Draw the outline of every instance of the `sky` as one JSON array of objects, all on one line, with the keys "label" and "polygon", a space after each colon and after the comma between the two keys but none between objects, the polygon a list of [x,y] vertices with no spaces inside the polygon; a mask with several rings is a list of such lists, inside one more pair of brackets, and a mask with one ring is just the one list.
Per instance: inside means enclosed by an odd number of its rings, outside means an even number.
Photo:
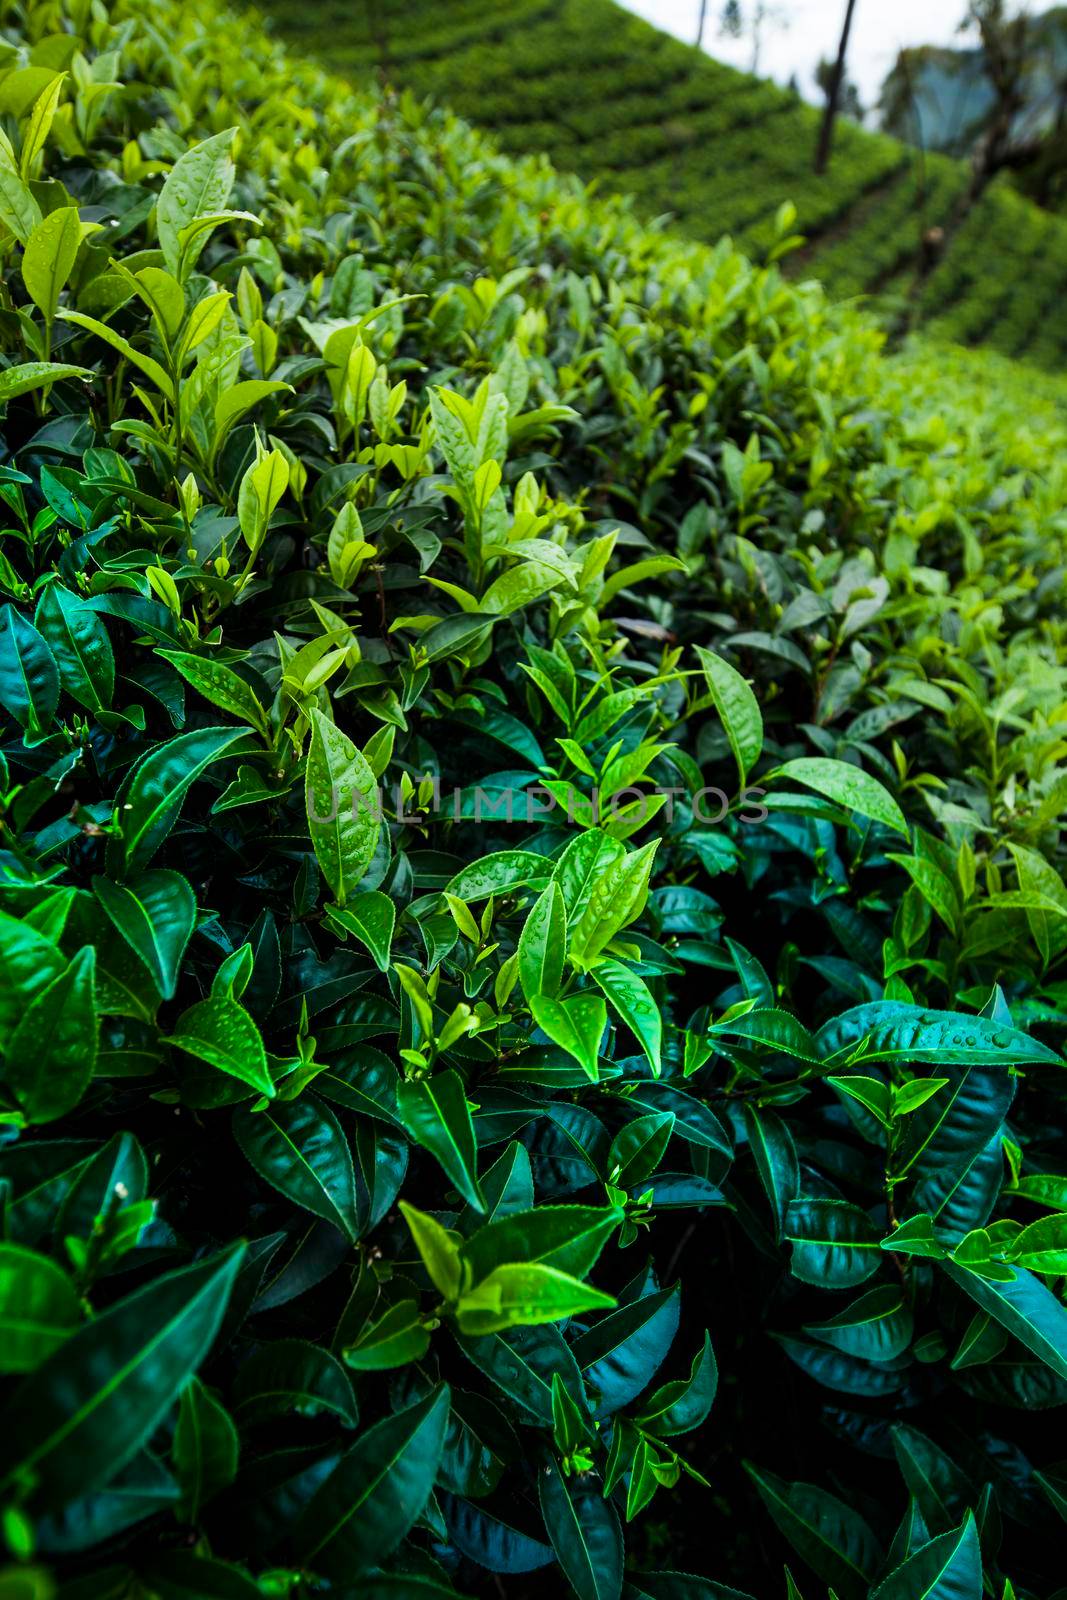
[{"label": "sky", "polygon": [[[849,70],[860,91],[861,102],[869,108],[876,103],[880,86],[902,46],[926,43],[961,43],[956,31],[967,0],[856,0],[849,54]],[[779,10],[790,22],[785,30],[765,23],[759,72],[785,84],[794,72],[803,94],[817,99],[812,76],[819,58],[836,56],[846,0],[775,0]],[[700,0],[623,0],[624,4],[659,27],[689,41],[695,40]],[[717,36],[723,0],[709,0],[705,42],[710,54],[747,71],[752,67],[752,40],[735,41]],[[754,0],[743,0],[747,10]]]}]

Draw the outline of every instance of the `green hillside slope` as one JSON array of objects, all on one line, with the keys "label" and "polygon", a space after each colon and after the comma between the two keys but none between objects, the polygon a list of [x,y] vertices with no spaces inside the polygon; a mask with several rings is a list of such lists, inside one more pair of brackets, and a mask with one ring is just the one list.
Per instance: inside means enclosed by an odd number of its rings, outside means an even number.
[{"label": "green hillside slope", "polygon": [[[1067,220],[1046,213],[995,183],[957,229],[952,226],[969,177],[964,164],[934,155],[922,165],[912,147],[842,122],[829,174],[818,178],[811,168],[819,114],[796,96],[706,58],[605,0],[398,0],[313,0],[300,8],[270,0],[280,30],[353,78],[381,65],[393,80],[443,100],[492,131],[510,152],[546,151],[556,164],[634,194],[646,214],[671,212],[693,236],[711,240],[728,232],[756,253],[773,245],[776,210],[792,199],[809,246],[795,258],[794,270],[817,273],[836,295],[887,294],[914,300],[932,332],[963,343],[987,343],[1008,354],[1056,368],[1067,353]],[[951,229],[946,253],[923,281],[916,277],[922,231],[936,225]]]},{"label": "green hillside slope", "polygon": [[805,1600],[1062,1600],[1063,1408],[1067,1401],[1067,829],[1067,429],[1054,378],[983,352],[916,343],[886,362],[872,320],[740,254],[653,226],[537,157],[512,159],[454,114],[327,75],[208,0],[0,0],[0,1213],[0,1600],[784,1600],[786,1561]]}]

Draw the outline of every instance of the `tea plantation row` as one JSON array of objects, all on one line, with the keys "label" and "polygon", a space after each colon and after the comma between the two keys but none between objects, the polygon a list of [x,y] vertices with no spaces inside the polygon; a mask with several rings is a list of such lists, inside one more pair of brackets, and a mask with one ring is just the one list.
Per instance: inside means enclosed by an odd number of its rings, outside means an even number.
[{"label": "tea plantation row", "polygon": [[[267,3],[276,25],[287,37],[360,83],[380,68],[397,82],[434,97],[493,131],[504,149],[517,153],[546,152],[557,165],[634,194],[646,216],[669,212],[693,237],[713,241],[728,232],[747,250],[762,254],[775,243],[774,220],[782,201],[792,201],[810,247],[797,259],[795,271],[813,271],[838,296],[875,295],[899,318],[918,312],[938,336],[968,344],[985,344],[1055,371],[1067,357],[1067,222],[1021,198],[1005,180],[992,184],[956,232],[970,177],[966,164],[935,155],[921,159],[905,144],[841,121],[831,168],[823,178],[811,170],[820,115],[795,96],[696,53],[608,0],[508,0],[490,7],[467,0],[311,0],[305,7]],[[948,230],[949,246],[933,272],[920,268],[922,235],[936,226]]]}]

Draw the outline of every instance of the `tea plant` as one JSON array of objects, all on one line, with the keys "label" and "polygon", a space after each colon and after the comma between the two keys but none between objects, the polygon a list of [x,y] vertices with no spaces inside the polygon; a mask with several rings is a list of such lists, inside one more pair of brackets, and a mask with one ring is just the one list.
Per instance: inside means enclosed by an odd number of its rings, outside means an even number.
[{"label": "tea plant", "polygon": [[1060,412],[1006,370],[919,347],[908,366],[883,362],[873,328],[731,250],[684,245],[537,162],[509,163],[453,118],[404,98],[350,92],[210,7],[35,3],[2,8],[0,183],[3,270],[0,841],[0,1324],[3,1599],[561,1593],[587,1600],[686,1600],[734,1594],[957,1600],[1056,1593],[1055,1528],[1067,1502],[1061,1443],[1035,1413],[1067,1399],[1067,1178],[1061,1176],[1065,765]]}]

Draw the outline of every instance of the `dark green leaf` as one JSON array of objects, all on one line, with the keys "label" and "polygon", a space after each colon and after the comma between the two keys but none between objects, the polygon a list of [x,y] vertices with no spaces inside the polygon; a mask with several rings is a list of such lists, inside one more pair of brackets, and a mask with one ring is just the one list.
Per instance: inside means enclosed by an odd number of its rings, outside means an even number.
[{"label": "dark green leaf", "polygon": [[242,1428],[290,1413],[303,1417],[336,1416],[348,1427],[356,1427],[358,1413],[350,1382],[341,1364],[326,1350],[301,1339],[277,1339],[264,1344],[242,1364],[233,1391],[233,1410],[235,1419]]},{"label": "dark green leaf", "polygon": [[237,1470],[239,1447],[237,1431],[228,1413],[213,1393],[194,1377],[182,1391],[173,1448],[174,1471],[181,1489],[181,1499],[178,1511],[180,1520],[196,1524],[199,1520],[203,1506],[233,1481]]},{"label": "dark green leaf", "polygon": [[709,1414],[718,1387],[718,1369],[709,1333],[705,1333],[703,1346],[694,1359],[689,1377],[664,1384],[651,1395],[636,1415],[635,1420],[642,1430],[658,1437],[670,1437],[687,1432],[701,1425]]},{"label": "dark green leaf", "polygon": [[582,1278],[592,1270],[604,1246],[622,1220],[622,1208],[583,1206],[545,1205],[499,1217],[481,1227],[461,1246],[461,1257],[469,1268],[470,1282],[476,1284],[500,1264],[519,1261],[540,1263]]},{"label": "dark green leaf", "polygon": [[365,1432],[312,1497],[294,1529],[294,1542],[302,1562],[311,1570],[345,1581],[382,1561],[392,1552],[422,1511],[431,1490],[443,1447],[449,1410],[449,1389],[442,1384],[413,1406],[383,1420]]},{"label": "dark green leaf", "polygon": [[53,583],[46,588],[38,604],[34,622],[51,651],[59,671],[62,689],[89,710],[110,707],[114,693],[115,664],[113,651],[103,620],[60,583]]},{"label": "dark green leaf", "polygon": [[0,1414],[0,1468],[5,1486],[24,1481],[32,1485],[34,1502],[42,1507],[56,1507],[93,1487],[107,1483],[129,1461],[154,1430],[211,1346],[243,1255],[243,1246],[236,1246],[219,1255],[151,1281],[81,1328],[38,1368],[9,1399]]},{"label": "dark green leaf", "polygon": [[777,1237],[781,1237],[790,1204],[798,1197],[800,1186],[799,1163],[792,1135],[780,1116],[770,1109],[754,1107],[746,1103],[744,1109],[745,1128],[760,1180],[770,1204]]},{"label": "dark green leaf", "polygon": [[815,1199],[797,1199],[788,1204],[783,1237],[793,1246],[791,1268],[793,1275],[805,1282],[829,1288],[846,1288],[861,1284],[881,1266],[879,1235],[867,1214],[857,1206],[843,1201]]},{"label": "dark green leaf", "polygon": [[171,999],[175,994],[183,955],[196,922],[196,897],[187,880],[178,873],[164,869],[150,869],[120,885],[101,875],[93,880],[94,892],[114,926],[149,970],[163,999]]},{"label": "dark green leaf", "polygon": [[593,1326],[574,1341],[574,1355],[587,1385],[596,1398],[597,1416],[608,1416],[631,1402],[649,1383],[666,1357],[678,1327],[680,1312],[680,1293],[677,1287],[648,1294],[598,1320]]},{"label": "dark green leaf", "polygon": [[[1015,1027],[984,1017],[932,1010],[896,1001],[877,1001],[848,1010],[825,1025],[817,1036],[823,1056],[841,1056],[846,1063],[855,1060],[868,1064],[876,1061],[931,1062],[941,1074],[948,1066],[982,1066],[1001,1067],[1042,1063],[1059,1064],[1059,1056]],[[943,1095],[927,1103],[933,1113]]]},{"label": "dark green leaf", "polygon": [[449,1180],[468,1203],[481,1213],[486,1209],[477,1178],[477,1147],[462,1079],[453,1069],[435,1072],[432,1078],[403,1082],[398,1087],[398,1114],[409,1136],[436,1157]]},{"label": "dark green leaf", "polygon": [[881,1553],[873,1532],[861,1516],[835,1496],[810,1484],[787,1482],[746,1462],[745,1466],[759,1494],[782,1534],[814,1572],[837,1590],[843,1600],[860,1600],[865,1597]]},{"label": "dark green leaf", "polygon": [[884,1285],[868,1291],[844,1310],[825,1320],[806,1324],[805,1331],[842,1352],[866,1361],[892,1361],[906,1349],[911,1341],[914,1323],[912,1312],[900,1288],[892,1285]]},{"label": "dark green leaf", "polygon": [[0,702],[31,736],[40,737],[46,732],[57,711],[60,691],[60,675],[56,660],[46,641],[34,626],[9,604],[0,615]]},{"label": "dark green leaf", "polygon": [[506,1397],[520,1406],[531,1418],[550,1426],[552,1422],[552,1380],[557,1372],[572,1398],[586,1404],[581,1375],[569,1346],[555,1327],[547,1325],[512,1329],[505,1332],[476,1338],[459,1337],[457,1341],[468,1358],[495,1383]]},{"label": "dark green leaf", "polygon": [[141,758],[119,790],[117,801],[121,819],[121,837],[109,841],[107,862],[108,872],[120,878],[143,871],[173,828],[187,792],[214,762],[226,756],[240,740],[247,737],[245,730],[230,728],[207,728],[181,735],[149,751]]},{"label": "dark green leaf", "polygon": [[983,1593],[982,1561],[977,1530],[973,1516],[969,1513],[961,1526],[936,1538],[915,1552],[873,1591],[872,1600],[972,1600],[980,1600]]},{"label": "dark green leaf", "polygon": [[2,1076],[31,1124],[55,1121],[77,1105],[91,1081],[96,1060],[98,1033],[94,990],[95,952],[90,945],[77,954],[65,970],[33,998],[8,1042]]},{"label": "dark green leaf", "polygon": [[607,1168],[610,1181],[621,1189],[630,1189],[646,1181],[659,1167],[674,1129],[675,1117],[671,1110],[639,1117],[623,1127],[612,1142],[607,1159]]},{"label": "dark green leaf", "polygon": [[593,1488],[574,1486],[557,1467],[545,1468],[539,1475],[540,1502],[546,1530],[561,1567],[579,1600],[619,1600],[622,1588],[624,1552],[621,1528],[611,1503]]},{"label": "dark green leaf", "polygon": [[234,1117],[234,1137],[249,1162],[264,1180],[298,1206],[333,1224],[352,1242],[358,1237],[356,1189],[351,1151],[340,1124],[329,1107],[308,1093],[293,1102],[276,1102],[262,1111],[238,1110]]},{"label": "dark green leaf", "polygon": [[943,1261],[942,1266],[947,1275],[984,1310],[1031,1350],[1061,1378],[1067,1380],[1067,1309],[1042,1282],[1024,1269],[1009,1268],[1012,1277],[1002,1282],[993,1282],[949,1261]]},{"label": "dark green leaf", "polygon": [[81,1321],[81,1313],[77,1294],[66,1274],[47,1257],[13,1244],[0,1244],[0,1372],[8,1374],[33,1371],[64,1342]]},{"label": "dark green leaf", "polygon": [[898,1422],[892,1429],[892,1442],[895,1455],[906,1484],[921,1512],[927,1528],[934,1534],[942,1533],[953,1527],[972,1496],[972,1488],[966,1476],[943,1450],[918,1429]]}]

